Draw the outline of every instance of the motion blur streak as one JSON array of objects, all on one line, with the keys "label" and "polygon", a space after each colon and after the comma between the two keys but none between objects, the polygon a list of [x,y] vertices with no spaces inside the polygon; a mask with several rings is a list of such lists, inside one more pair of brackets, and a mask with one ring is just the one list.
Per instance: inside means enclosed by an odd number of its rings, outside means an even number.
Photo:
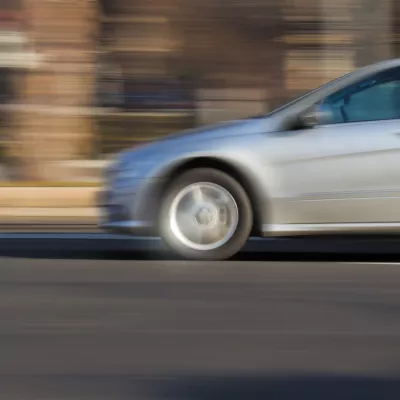
[{"label": "motion blur streak", "polygon": [[[400,325],[398,317],[400,268],[396,265],[370,265],[362,262],[372,256],[340,255],[344,244],[310,241],[308,246],[329,252],[325,255],[269,253],[245,253],[235,261],[215,263],[171,261],[160,254],[157,259],[131,249],[136,248],[135,241],[122,252],[119,241],[110,242],[54,239],[28,240],[15,238],[1,240],[0,297],[0,397],[10,399],[176,399],[322,399],[397,398],[400,393],[397,347],[399,343]],[[392,241],[391,245],[366,242],[359,244],[359,250],[376,251],[375,260],[383,259],[379,251],[395,253],[385,261],[399,260],[398,241]],[[286,248],[296,249],[296,242],[287,241]],[[337,251],[335,259],[342,263],[332,263],[332,251]],[[275,246],[270,244],[265,246],[270,252]]]},{"label": "motion blur streak", "polygon": [[[400,261],[396,239],[380,241],[375,255],[371,241],[281,240],[248,243],[245,251],[229,262],[190,262],[169,260],[160,250],[158,241],[103,239],[73,235],[77,229],[92,231],[99,221],[98,193],[115,154],[182,130],[266,113],[309,90],[363,66],[399,56],[400,0],[0,0],[0,232],[0,354],[0,400],[177,400],[296,399],[317,400],[400,399],[399,344],[400,266],[383,264]],[[41,231],[41,235],[10,236],[3,231]],[[61,235],[60,225],[68,228],[69,237]],[[398,207],[381,207],[381,211],[395,212]],[[309,178],[322,172],[312,169]]]},{"label": "motion blur streak", "polygon": [[0,45],[1,161],[0,176],[3,180],[90,182],[99,178],[98,169],[104,167],[101,162],[116,151],[186,128],[265,113],[298,95],[359,67],[398,56],[399,2],[392,0],[373,1],[369,0],[298,0],[294,1],[268,0],[245,1],[233,0],[57,0],[1,0],[0,5]]}]

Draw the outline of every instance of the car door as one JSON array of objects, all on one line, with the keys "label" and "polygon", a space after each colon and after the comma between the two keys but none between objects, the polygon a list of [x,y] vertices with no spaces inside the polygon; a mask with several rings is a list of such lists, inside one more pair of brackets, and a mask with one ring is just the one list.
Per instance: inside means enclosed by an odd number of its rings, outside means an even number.
[{"label": "car door", "polygon": [[277,167],[281,193],[284,200],[278,208],[278,223],[291,224],[357,224],[361,229],[361,224],[371,224],[400,223],[400,70],[394,69],[380,74],[343,90],[330,96],[323,101],[323,105],[329,109],[332,116],[331,123],[292,133],[289,144],[291,151],[283,150],[286,155]]}]

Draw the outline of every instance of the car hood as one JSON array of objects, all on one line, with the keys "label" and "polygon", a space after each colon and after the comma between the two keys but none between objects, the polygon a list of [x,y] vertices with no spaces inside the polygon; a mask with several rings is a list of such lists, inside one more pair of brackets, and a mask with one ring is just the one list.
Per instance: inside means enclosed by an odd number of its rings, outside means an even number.
[{"label": "car hood", "polygon": [[215,125],[187,130],[158,139],[149,143],[123,152],[119,158],[122,164],[128,163],[133,160],[144,159],[154,156],[159,158],[161,154],[170,152],[172,148],[175,150],[180,147],[186,148],[191,147],[192,143],[194,147],[200,144],[202,148],[204,143],[211,144],[226,138],[229,139],[233,137],[263,133],[274,132],[276,128],[276,123],[269,117],[264,116],[262,117],[256,117],[245,119],[219,123]]},{"label": "car hood", "polygon": [[219,138],[227,136],[235,136],[249,134],[259,133],[267,128],[267,118],[253,118],[251,119],[235,120],[233,121],[223,122],[210,126],[200,128],[196,128],[187,130],[166,136],[166,137],[158,139],[156,142],[163,142],[180,139],[195,140],[200,139]]}]

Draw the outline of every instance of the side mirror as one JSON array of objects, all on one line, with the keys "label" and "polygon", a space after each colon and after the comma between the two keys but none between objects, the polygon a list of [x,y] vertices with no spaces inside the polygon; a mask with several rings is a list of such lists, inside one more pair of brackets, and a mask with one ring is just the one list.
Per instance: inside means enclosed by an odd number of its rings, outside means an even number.
[{"label": "side mirror", "polygon": [[317,125],[321,125],[330,123],[333,119],[332,112],[326,106],[320,105],[316,105],[312,107],[301,116],[301,124],[306,128],[311,128]]}]

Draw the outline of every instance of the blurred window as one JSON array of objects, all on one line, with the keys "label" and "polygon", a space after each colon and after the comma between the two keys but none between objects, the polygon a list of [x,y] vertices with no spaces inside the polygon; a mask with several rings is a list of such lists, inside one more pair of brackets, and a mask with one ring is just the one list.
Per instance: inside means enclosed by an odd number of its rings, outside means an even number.
[{"label": "blurred window", "polygon": [[378,74],[363,81],[352,85],[330,96],[323,102],[324,106],[328,106],[333,114],[333,124],[342,123],[396,119],[400,119],[400,68],[395,68]]}]

